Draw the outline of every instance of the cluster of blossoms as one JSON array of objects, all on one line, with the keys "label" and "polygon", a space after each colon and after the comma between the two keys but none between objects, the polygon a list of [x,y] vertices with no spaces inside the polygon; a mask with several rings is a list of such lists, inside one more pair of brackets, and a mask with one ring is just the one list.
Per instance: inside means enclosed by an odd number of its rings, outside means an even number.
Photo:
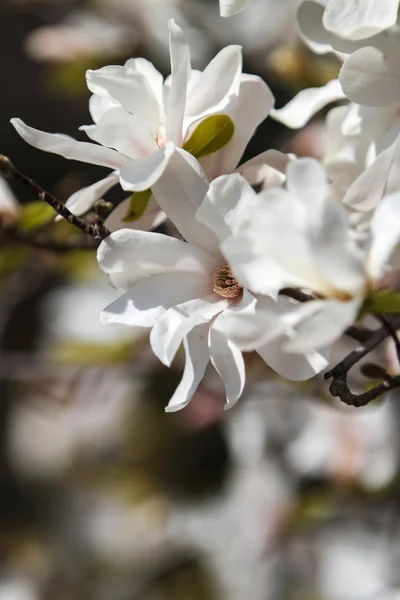
[{"label": "cluster of blossoms", "polygon": [[[149,327],[152,350],[164,364],[170,366],[182,342],[187,356],[183,377],[166,410],[178,410],[188,404],[201,381],[210,361],[224,382],[228,407],[238,402],[245,385],[244,351],[255,351],[279,374],[290,380],[308,380],[328,367],[333,346],[382,294],[387,271],[400,268],[397,246],[400,239],[400,145],[398,135],[400,120],[400,44],[397,0],[304,0],[299,7],[298,20],[302,36],[317,53],[333,52],[344,62],[339,77],[322,88],[304,90],[283,109],[275,110],[273,94],[259,77],[242,73],[242,54],[240,46],[225,47],[201,73],[192,69],[186,36],[174,21],[169,21],[171,75],[165,80],[149,61],[131,58],[124,66],[110,66],[86,73],[93,124],[81,128],[93,142],[79,142],[67,136],[40,132],[14,118],[13,125],[25,141],[38,148],[72,159],[107,167],[112,171],[106,178],[74,194],[65,204],[76,215],[83,215],[113,186],[120,185],[130,196],[112,212],[105,224],[112,233],[103,240],[98,250],[98,264],[121,296],[101,313],[102,324]],[[293,128],[303,127],[318,110],[337,99],[343,102],[327,113],[325,154],[320,161],[270,150],[241,165],[240,158],[259,124],[269,116]],[[221,0],[221,14],[226,17],[246,7],[250,0]],[[174,224],[182,239],[151,231],[166,218]],[[394,296],[386,293],[387,308],[392,303]],[[299,302],[299,294],[313,301]]]}]

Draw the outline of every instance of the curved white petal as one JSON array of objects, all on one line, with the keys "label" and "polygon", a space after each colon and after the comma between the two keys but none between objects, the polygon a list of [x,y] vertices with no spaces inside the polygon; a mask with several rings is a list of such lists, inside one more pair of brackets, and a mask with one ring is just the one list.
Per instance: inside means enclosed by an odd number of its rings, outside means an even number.
[{"label": "curved white petal", "polygon": [[212,231],[196,220],[196,212],[208,190],[208,181],[197,160],[182,149],[176,149],[167,168],[160,179],[152,186],[152,190],[160,207],[168,216],[181,234],[189,243],[202,248],[211,254],[220,257],[218,241]]},{"label": "curved white petal", "polygon": [[220,13],[222,17],[229,17],[243,10],[250,4],[251,0],[220,0]]},{"label": "curved white petal", "polygon": [[94,94],[89,98],[89,111],[94,123],[97,123],[104,114],[109,110],[117,107],[120,105],[106,97]]},{"label": "curved white petal", "polygon": [[286,178],[287,163],[292,159],[288,155],[274,149],[270,149],[245,162],[236,169],[236,172],[241,174],[252,185],[263,184],[264,188],[273,187],[278,187],[282,186]]},{"label": "curved white petal", "polygon": [[315,307],[319,309],[310,316],[306,304],[298,308],[298,315],[305,314],[305,319],[296,325],[296,334],[283,347],[285,351],[302,354],[328,347],[340,338],[348,327],[353,324],[356,319],[364,298],[360,296],[351,301],[345,302],[334,300],[328,300],[314,301]]},{"label": "curved white petal", "polygon": [[228,302],[213,294],[177,305],[171,308],[167,311],[158,319],[153,328],[150,335],[150,341],[153,352],[165,365],[170,366],[178,349],[183,339],[192,329],[198,325],[209,322],[214,316],[222,311],[228,306]]},{"label": "curved white petal", "polygon": [[140,218],[134,221],[128,222],[123,221],[128,211],[131,200],[131,196],[118,205],[105,220],[105,225],[108,230],[112,232],[123,228],[147,231],[157,228],[166,218],[166,214],[162,212],[155,199],[154,196],[152,196],[145,212]]},{"label": "curved white petal", "polygon": [[282,340],[278,340],[257,349],[258,353],[269,366],[281,376],[292,381],[305,381],[310,379],[325,369],[326,369],[329,363],[329,357],[330,353],[329,349],[318,352],[310,352],[305,355],[295,354],[282,349]]},{"label": "curved white petal", "polygon": [[113,284],[120,289],[129,289],[137,280],[157,274],[177,272],[190,273],[196,273],[203,275],[211,276],[218,264],[213,257],[200,249],[177,239],[162,234],[126,229],[120,229],[109,236],[101,243],[97,252],[97,256],[100,268],[110,277]]},{"label": "curved white petal", "polygon": [[178,146],[182,145],[183,133],[183,124],[187,99],[187,91],[191,73],[190,50],[185,36],[181,28],[172,19],[168,21],[169,29],[170,56],[171,62],[171,77],[169,82],[170,86],[168,98],[168,108],[166,108],[166,134],[167,140]]},{"label": "curved white petal", "polygon": [[129,161],[125,166],[120,169],[120,182],[123,189],[127,191],[144,191],[154,186],[166,169],[170,160],[174,153],[174,147],[172,143],[168,143],[165,147],[161,148],[146,156]]},{"label": "curved white petal", "polygon": [[324,86],[316,88],[310,88],[300,91],[290,102],[280,109],[273,109],[270,114],[271,117],[288,127],[293,129],[297,129],[305,126],[310,119],[319,111],[331,103],[346,98],[338,79],[334,79]]},{"label": "curved white petal", "polygon": [[400,101],[400,71],[398,63],[398,51],[397,47],[390,52],[385,53],[376,47],[364,47],[347,58],[340,72],[339,77],[344,93],[353,101],[364,106],[375,107],[385,107]]},{"label": "curved white petal", "polygon": [[131,58],[125,62],[125,66],[134,70],[144,75],[152,90],[160,106],[162,106],[163,100],[163,83],[164,79],[162,74],[157,70],[151,62],[146,59],[142,58]]},{"label": "curved white petal", "polygon": [[107,66],[95,71],[91,70],[87,71],[86,77],[89,90],[93,93],[107,98],[119,104],[129,112],[138,116],[150,126],[155,133],[158,133],[161,120],[160,105],[147,78],[140,72],[128,67],[120,66]]},{"label": "curved white petal", "polygon": [[358,211],[365,212],[373,210],[379,203],[385,194],[393,192],[398,188],[397,180],[400,167],[400,136],[396,141],[387,149],[379,154],[374,163],[358,177],[347,191],[343,199],[343,203]]},{"label": "curved white petal", "polygon": [[256,195],[252,188],[242,176],[238,174],[233,174],[218,178],[211,183],[207,193],[196,214],[196,219],[202,223],[214,233],[220,243],[240,227],[241,223],[248,217],[249,212],[252,208],[251,202]]},{"label": "curved white petal", "polygon": [[209,346],[211,361],[215,369],[221,378],[224,384],[226,395],[227,404],[226,408],[230,408],[235,405],[241,396],[245,385],[245,363],[241,352],[238,347],[214,326],[219,317],[216,320],[211,326],[209,333]]},{"label": "curved white petal", "polygon": [[66,203],[66,207],[75,215],[79,216],[85,213],[93,206],[95,202],[101,198],[114,186],[118,183],[119,177],[117,173],[113,173],[106,178],[76,192],[70,196]]},{"label": "curved white petal", "polygon": [[383,275],[388,262],[400,239],[400,191],[385,197],[376,209],[371,221],[371,230],[372,240],[368,263],[368,272],[373,279],[376,279]]},{"label": "curved white petal", "polygon": [[240,84],[239,95],[236,103],[234,109],[228,112],[234,124],[235,129],[233,137],[229,143],[218,152],[202,158],[201,162],[211,181],[220,175],[232,173],[238,164],[250,140],[254,134],[257,128],[266,118],[271,111],[275,100],[269,88],[261,78],[251,75],[242,75]]},{"label": "curved white petal", "polygon": [[174,412],[183,408],[189,403],[197,389],[198,386],[203,378],[209,360],[208,337],[209,324],[207,323],[196,327],[187,335],[183,341],[185,352],[185,367],[182,379],[167,407],[165,412]]},{"label": "curved white petal", "polygon": [[18,133],[27,143],[39,149],[59,155],[69,159],[111,168],[118,169],[126,163],[127,158],[114,150],[94,144],[77,141],[70,137],[59,134],[51,134],[37,130],[28,126],[20,119],[14,118],[10,121]]},{"label": "curved white petal", "polygon": [[216,112],[223,111],[230,103],[233,97],[237,98],[239,94],[242,66],[242,51],[241,47],[232,45],[224,48],[220,51],[199,76],[194,86],[189,90],[187,103],[186,116],[194,120]]},{"label": "curved white petal", "polygon": [[117,107],[108,110],[101,116],[97,124],[88,126],[84,126],[79,129],[85,131],[88,137],[104,146],[115,149],[125,155],[131,158],[136,158],[141,157],[158,150],[158,147],[148,125],[135,115],[129,113],[121,107]]},{"label": "curved white petal", "polygon": [[105,308],[101,314],[101,321],[103,325],[114,324],[122,324],[132,326],[153,327],[157,321],[171,306],[191,300],[205,293],[209,285],[208,278],[197,274],[181,273],[166,273],[152,276],[136,283],[131,289]]},{"label": "curved white petal", "polygon": [[391,0],[330,0],[324,14],[323,21],[324,27],[328,30],[343,38],[352,40],[363,39],[374,35],[394,25],[397,21],[398,7],[398,2]]}]

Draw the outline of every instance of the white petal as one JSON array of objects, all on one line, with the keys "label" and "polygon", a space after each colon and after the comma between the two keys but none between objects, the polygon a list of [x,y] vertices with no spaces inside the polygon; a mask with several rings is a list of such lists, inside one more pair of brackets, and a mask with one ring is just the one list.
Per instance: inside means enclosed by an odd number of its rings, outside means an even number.
[{"label": "white petal", "polygon": [[174,147],[172,143],[168,143],[167,145],[146,156],[129,161],[120,171],[120,182],[123,189],[127,191],[144,191],[153,187],[164,172],[167,167],[170,160],[174,153]]},{"label": "white petal", "polygon": [[256,195],[252,188],[242,176],[238,174],[223,176],[217,179],[212,182],[206,195],[196,214],[196,219],[207,227],[212,230],[220,243],[227,237],[239,228],[241,224],[247,217],[252,208],[252,201]]},{"label": "white petal", "polygon": [[248,75],[242,75],[241,80],[239,94],[235,108],[228,112],[233,121],[235,129],[233,138],[227,145],[218,152],[205,157],[201,161],[206,172],[211,180],[221,175],[232,173],[239,162],[250,140],[254,134],[258,126],[263,122],[270,112],[274,103],[274,98],[269,88],[262,79],[256,76]]},{"label": "white petal", "polygon": [[220,256],[218,241],[212,231],[197,221],[195,217],[197,210],[208,190],[208,181],[197,160],[182,149],[176,149],[168,165],[161,178],[152,186],[152,190],[160,207],[168,216],[186,241],[201,248],[212,254]]},{"label": "white petal", "polygon": [[373,210],[378,205],[382,198],[386,193],[390,193],[397,190],[397,179],[400,168],[400,136],[387,150],[380,153],[374,163],[360,175],[347,191],[343,199],[343,203],[358,211],[367,212]]},{"label": "white petal", "polygon": [[185,112],[187,96],[187,90],[190,78],[191,69],[190,58],[190,50],[185,35],[179,26],[171,19],[168,24],[169,24],[171,71],[170,87],[166,123],[166,134],[167,140],[179,146],[182,144],[183,132],[183,124]]},{"label": "white petal", "polygon": [[339,78],[344,92],[349,99],[364,106],[377,107],[386,107],[399,101],[400,95],[400,78],[398,62],[398,49],[385,53],[374,47],[364,47],[347,58],[340,72]]},{"label": "white petal", "polygon": [[126,293],[105,308],[101,315],[101,321],[104,325],[109,324],[120,324],[145,327],[153,327],[158,319],[172,306],[191,300],[207,292],[208,279],[197,274],[183,273],[167,273],[152,276],[137,283]]},{"label": "white petal", "polygon": [[272,187],[280,187],[286,179],[286,175],[287,165],[290,159],[288,155],[276,150],[270,149],[245,162],[236,169],[236,172],[241,173],[251,185],[263,184],[265,188]]},{"label": "white petal", "polygon": [[368,271],[371,277],[375,279],[383,275],[388,262],[400,239],[400,191],[385,197],[376,209],[371,221],[371,229],[372,241],[368,264]]},{"label": "white petal", "polygon": [[117,173],[113,173],[106,178],[92,185],[82,189],[76,192],[70,196],[66,203],[67,208],[75,215],[79,216],[85,213],[93,206],[95,202],[101,198],[114,186],[118,183],[119,178]]},{"label": "white petal", "polygon": [[122,228],[140,230],[145,231],[149,231],[156,228],[166,219],[166,215],[162,212],[153,195],[151,197],[145,213],[138,219],[131,222],[127,222],[123,221],[127,213],[131,200],[131,196],[118,205],[105,220],[105,225],[107,229],[112,232]]},{"label": "white petal", "polygon": [[[310,158],[303,158],[297,160],[289,161],[287,168],[287,189],[302,202],[308,210],[317,211],[322,209],[326,201],[328,189],[328,183],[326,174],[322,166],[317,160]],[[318,212],[310,214],[310,221],[316,219],[320,216]]]},{"label": "white petal", "polygon": [[301,306],[298,310],[299,314],[304,313],[306,318],[296,326],[296,335],[288,342],[284,345],[284,349],[290,352],[302,354],[328,347],[342,336],[348,326],[353,325],[364,298],[361,296],[349,302],[343,302],[335,300],[330,300],[314,301],[319,310],[310,316],[306,305]]},{"label": "white petal", "polygon": [[198,325],[209,322],[214,316],[222,311],[228,306],[228,302],[213,294],[199,298],[174,306],[167,311],[158,319],[153,328],[150,335],[150,341],[153,352],[165,365],[170,366],[183,339],[192,329]]},{"label": "white petal", "polygon": [[98,261],[101,269],[110,277],[115,286],[121,289],[128,289],[138,280],[151,275],[176,272],[191,273],[197,273],[211,276],[218,264],[213,257],[200,249],[177,239],[162,234],[125,229],[121,229],[111,234],[100,244],[97,254]]},{"label": "white petal", "polygon": [[19,119],[14,118],[10,121],[21,137],[29,144],[41,150],[54,153],[69,159],[111,168],[116,170],[126,163],[126,157],[111,149],[89,143],[77,141],[70,137],[59,134],[53,134],[42,132],[28,126]]},{"label": "white petal", "polygon": [[109,110],[118,107],[119,105],[108,98],[93,93],[89,100],[89,111],[94,123],[97,123],[104,114]]},{"label": "white petal", "polygon": [[203,378],[209,360],[208,337],[209,323],[195,327],[183,341],[186,359],[184,373],[180,383],[169,403],[166,412],[173,412],[182,409],[189,403],[197,389],[198,386]]},{"label": "white petal", "polygon": [[210,114],[217,111],[222,111],[229,103],[232,96],[238,97],[240,86],[240,79],[242,68],[242,50],[240,46],[227,46],[218,53],[201,74],[193,88],[189,91],[188,98],[186,116],[192,117],[193,119]]},{"label": "white petal", "polygon": [[88,88],[95,94],[103,96],[119,104],[129,112],[135,114],[148,124],[156,134],[159,130],[161,119],[160,108],[160,104],[155,96],[151,86],[143,74],[130,68],[121,66],[108,66],[95,71],[89,70],[86,75]]},{"label": "white petal", "polygon": [[93,140],[104,146],[112,148],[131,158],[135,158],[142,157],[159,149],[156,142],[147,124],[143,122],[140,118],[127,112],[122,107],[118,107],[108,110],[102,115],[97,124],[89,126],[84,126],[80,128]]},{"label": "white petal", "polygon": [[251,0],[220,0],[220,12],[222,17],[229,17],[243,10],[250,4]]},{"label": "white petal", "polygon": [[310,352],[304,356],[302,355],[291,353],[282,349],[282,339],[275,342],[267,344],[257,350],[257,351],[266,363],[281,376],[292,381],[305,381],[310,379],[325,369],[329,365],[328,359],[330,354],[329,350],[318,352]]},{"label": "white petal", "polygon": [[398,1],[388,0],[330,0],[324,15],[323,22],[325,28],[333,33],[346,39],[363,39],[374,35],[394,25],[397,21],[398,5]]},{"label": "white petal", "polygon": [[133,58],[126,61],[125,66],[134,70],[144,75],[152,90],[160,105],[162,107],[163,99],[163,83],[164,79],[162,74],[157,70],[151,62],[146,59],[142,58]]},{"label": "white petal", "polygon": [[339,80],[334,79],[324,86],[317,88],[311,88],[303,90],[296,95],[290,102],[280,109],[273,109],[271,112],[271,117],[289,127],[295,129],[301,128],[319,111],[331,103],[345,98]]},{"label": "white petal", "polygon": [[209,344],[211,360],[214,367],[221,378],[224,384],[226,394],[227,408],[234,406],[242,395],[245,383],[245,366],[242,354],[238,347],[231,341],[220,331],[213,326],[218,320],[218,316],[209,331]]}]

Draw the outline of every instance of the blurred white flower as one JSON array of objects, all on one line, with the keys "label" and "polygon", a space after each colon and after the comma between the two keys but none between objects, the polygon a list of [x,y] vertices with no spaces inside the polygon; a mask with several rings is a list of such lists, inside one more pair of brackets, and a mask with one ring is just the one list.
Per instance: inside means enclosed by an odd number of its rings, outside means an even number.
[{"label": "blurred white flower", "polygon": [[93,13],[86,11],[69,14],[63,23],[47,26],[43,26],[33,31],[26,39],[25,46],[28,53],[31,57],[37,60],[59,62],[64,62],[84,60],[91,57],[116,57],[126,54],[132,47],[131,29],[128,25],[105,20]]}]

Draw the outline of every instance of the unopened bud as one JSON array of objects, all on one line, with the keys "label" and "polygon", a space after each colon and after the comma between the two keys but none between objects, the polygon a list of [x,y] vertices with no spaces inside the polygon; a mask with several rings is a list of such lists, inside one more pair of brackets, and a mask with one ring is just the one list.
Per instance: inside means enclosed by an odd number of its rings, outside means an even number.
[{"label": "unopened bud", "polygon": [[4,177],[8,178],[12,178],[14,174],[15,170],[14,167],[9,158],[3,155],[0,155],[0,172]]}]

